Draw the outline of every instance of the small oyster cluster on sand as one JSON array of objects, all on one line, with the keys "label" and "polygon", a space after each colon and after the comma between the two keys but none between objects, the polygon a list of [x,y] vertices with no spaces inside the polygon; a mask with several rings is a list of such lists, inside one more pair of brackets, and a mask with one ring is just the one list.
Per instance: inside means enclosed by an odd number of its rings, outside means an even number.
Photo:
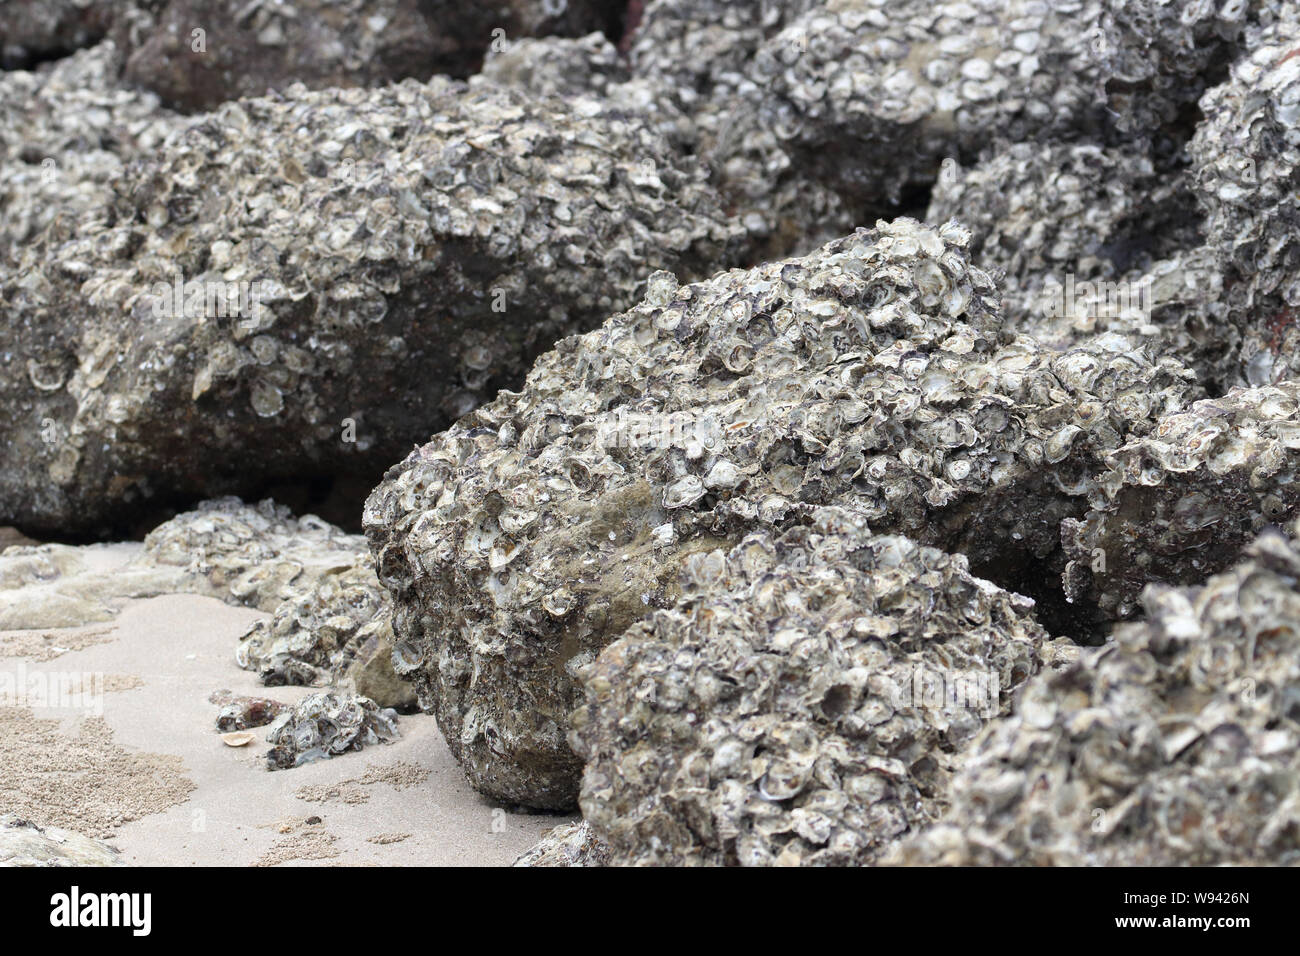
[{"label": "small oyster cluster on sand", "polygon": [[[262,611],[230,653],[265,684],[315,687],[303,701],[222,697],[215,725],[228,734],[270,734],[272,770],[394,739],[398,712],[430,712],[472,787],[500,805],[583,815],[552,832],[520,865],[1188,865],[1300,861],[1300,279],[1300,5],[1293,0],[502,0],[465,6],[426,0],[298,0],[283,4],[84,1],[6,5],[0,28],[0,522],[33,537],[0,550],[0,630],[111,621],[125,598],[189,591]],[[98,852],[15,819],[0,822],[0,853],[60,862]],[[128,536],[144,546],[106,571],[103,541]]]}]

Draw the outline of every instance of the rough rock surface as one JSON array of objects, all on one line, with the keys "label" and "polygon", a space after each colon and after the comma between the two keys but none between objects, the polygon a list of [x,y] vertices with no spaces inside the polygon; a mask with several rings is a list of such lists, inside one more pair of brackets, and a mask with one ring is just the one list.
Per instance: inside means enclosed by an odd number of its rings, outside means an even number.
[{"label": "rough rock surface", "polygon": [[373,86],[413,77],[425,79],[445,66],[444,72],[463,70],[466,53],[458,39],[439,32],[416,0],[298,0],[288,4],[251,4],[235,0],[171,0],[157,14],[139,46],[131,49],[123,75],[125,82],[153,91],[171,108],[189,111],[210,110],[226,101],[262,95],[300,81],[311,88]]},{"label": "rough rock surface", "polygon": [[1300,551],[1280,533],[1272,530],[1256,540],[1243,563],[1193,589],[1154,587],[1143,598],[1149,620],[1116,629],[1112,644],[1086,652],[1076,666],[1030,680],[1010,717],[991,725],[975,743],[951,790],[952,809],[942,822],[905,841],[891,861],[910,864],[996,865],[1001,864],[1130,866],[1292,864],[1300,860],[1300,803],[1297,799],[1300,745],[1292,689],[1300,675],[1300,645],[1295,624],[1300,618]]},{"label": "rough rock surface", "polygon": [[373,701],[360,695],[322,692],[305,698],[275,720],[266,739],[274,745],[266,757],[269,770],[289,769],[346,752],[391,741],[399,736],[396,713],[390,709],[382,709]]},{"label": "rough rock surface", "polygon": [[1234,64],[1227,82],[1209,92],[1200,103],[1204,118],[1189,146],[1196,191],[1205,215],[1205,247],[1188,265],[1196,287],[1215,293],[1193,296],[1178,313],[1192,347],[1202,351],[1206,375],[1222,390],[1235,385],[1267,385],[1295,376],[1300,366],[1300,331],[1295,312],[1300,306],[1300,215],[1295,200],[1295,184],[1300,162],[1300,61],[1294,52],[1300,48],[1300,12],[1292,5],[1281,5],[1276,21],[1251,36],[1248,53]]},{"label": "rough rock surface", "polygon": [[26,68],[39,62],[65,56],[104,37],[111,26],[114,9],[124,0],[6,0],[0,7],[0,69],[11,70]]},{"label": "rough rock surface", "polygon": [[1141,591],[1149,583],[1194,584],[1226,566],[1264,527],[1290,520],[1300,513],[1300,385],[1287,383],[1274,387],[1235,389],[1224,398],[1200,401],[1161,420],[1150,433],[1116,450],[1090,492],[1091,509],[1080,519],[1065,519],[1061,532],[1069,562],[1064,573],[1065,594],[1069,600],[1093,602],[1111,620],[1130,618],[1138,611]]},{"label": "rough rock surface", "polygon": [[166,503],[225,493],[260,494],[267,483],[319,475],[375,477],[419,437],[518,378],[531,356],[567,332],[592,325],[630,302],[646,274],[660,267],[697,275],[727,261],[739,230],[725,222],[711,190],[643,124],[590,101],[563,102],[437,80],[372,90],[303,91],[229,104],[171,139],[159,158],[137,163],[115,187],[114,201],[81,220],[69,238],[48,231],[27,246],[0,284],[9,318],[0,331],[0,517],[29,530],[96,533]]},{"label": "rough rock surface", "polygon": [[116,850],[107,844],[65,829],[54,827],[40,827],[11,813],[0,815],[0,867],[16,866],[37,867],[124,866]]},{"label": "rough rock surface", "polygon": [[690,554],[736,544],[749,530],[783,525],[816,504],[841,504],[867,517],[874,532],[901,531],[946,550],[966,552],[980,575],[1011,581],[1059,550],[1059,521],[1083,513],[1085,494],[1106,455],[1187,397],[1187,371],[1171,361],[1153,362],[1129,341],[1111,334],[1061,353],[1004,333],[992,283],[964,254],[969,234],[952,224],[937,230],[904,218],[832,243],[812,255],[681,287],[667,274],[652,276],[647,299],[586,336],[569,338],[538,360],[521,393],[505,392],[405,458],[371,496],[364,517],[381,581],[394,595],[395,666],[412,677],[474,785],[500,799],[562,809],[573,801],[579,764],[563,741],[569,713],[578,702],[574,672],[640,617],[675,602],[677,571]]},{"label": "rough rock surface", "polygon": [[971,256],[986,268],[1000,270],[1005,314],[1015,329],[1035,335],[1040,341],[1070,343],[1099,329],[1158,335],[1149,318],[1155,295],[1153,275],[1145,299],[1140,282],[1156,262],[1200,242],[1195,233],[1200,220],[1186,177],[1159,174],[1145,152],[1086,143],[1039,144],[1017,142],[966,170],[946,159],[932,194],[927,219],[935,223],[955,219],[972,230]]},{"label": "rough rock surface", "polygon": [[603,866],[610,864],[609,850],[593,833],[589,824],[585,820],[576,823],[559,826],[547,833],[536,845],[516,859],[513,865],[519,867],[560,867]]},{"label": "rough rock surface", "polygon": [[729,553],[697,554],[688,562],[677,607],[656,612],[603,651],[584,678],[588,703],[574,716],[571,742],[586,762],[581,791],[582,814],[618,864],[845,865],[869,863],[902,835],[930,821],[941,806],[951,772],[985,719],[1006,713],[1017,687],[1041,666],[1038,650],[1045,634],[1028,613],[1032,603],[969,575],[965,561],[898,536],[868,534],[864,520],[836,509],[820,509],[808,524],[775,539],[763,532],[750,535]]},{"label": "rough rock surface", "polygon": [[1111,136],[1112,114],[1120,104],[1134,123],[1122,131],[1126,139],[1153,139],[1178,118],[1179,107],[1193,103],[1205,84],[1196,82],[1223,53],[1259,4],[1107,0],[1045,3],[1040,0],[895,1],[886,3],[830,2],[802,8],[760,46],[738,86],[793,158],[850,201],[873,202],[882,193],[899,199],[909,187],[929,185],[945,156],[971,162],[994,140],[1021,142],[1048,137],[1105,139]]},{"label": "rough rock surface", "polygon": [[0,73],[0,267],[56,220],[65,236],[80,217],[101,207],[112,198],[112,185],[132,159],[158,149],[172,130],[178,127],[181,118],[159,107],[158,98],[149,93],[123,89],[116,81],[117,57],[113,42],[105,42],[59,61],[45,72],[12,71]]},{"label": "rough rock surface", "polygon": [[467,5],[438,0],[306,0],[252,4],[231,0],[154,0],[126,8],[114,19],[112,35],[125,41],[124,81],[156,92],[168,106],[185,111],[209,110],[227,101],[284,90],[297,81],[313,89],[379,86],[411,77],[422,81],[437,73],[464,78],[477,69],[489,45],[508,37],[554,34],[574,36],[616,25],[615,4],[605,0],[495,0]]}]

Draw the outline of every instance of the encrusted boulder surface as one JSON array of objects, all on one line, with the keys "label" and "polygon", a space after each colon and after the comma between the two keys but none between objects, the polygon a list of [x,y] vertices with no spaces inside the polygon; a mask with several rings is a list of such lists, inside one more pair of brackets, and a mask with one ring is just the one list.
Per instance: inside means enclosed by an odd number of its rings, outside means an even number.
[{"label": "encrusted boulder surface", "polygon": [[971,255],[986,268],[999,270],[1007,322],[1044,342],[1069,344],[1095,331],[1116,331],[1154,336],[1161,332],[1150,321],[1155,298],[1155,277],[1146,274],[1157,262],[1199,243],[1200,216],[1186,176],[1159,174],[1145,151],[1074,142],[1068,143],[1016,143],[991,153],[970,169],[945,159],[931,196],[927,219],[932,222],[959,221],[972,231]]},{"label": "encrusted boulder surface", "polygon": [[1300,304],[1300,215],[1294,196],[1300,157],[1300,14],[1292,4],[1279,7],[1276,20],[1251,35],[1247,54],[1233,64],[1228,80],[1205,95],[1199,106],[1204,116],[1189,146],[1195,186],[1204,214],[1205,247],[1189,268],[1204,294],[1190,298],[1174,317],[1180,319],[1192,344],[1204,352],[1206,376],[1223,389],[1236,385],[1268,385],[1293,377],[1300,368],[1300,332],[1296,311]]},{"label": "encrusted boulder surface", "polygon": [[969,575],[966,561],[899,536],[869,535],[861,518],[834,508],[815,511],[810,522],[779,537],[753,533],[732,550],[697,554],[686,563],[681,599],[673,609],[656,612],[603,651],[585,675],[586,705],[575,715],[571,741],[586,762],[581,791],[582,816],[619,864],[840,865],[869,863],[901,836],[930,821],[943,804],[948,778],[984,720],[1006,713],[1017,687],[1040,667],[1039,647],[1045,635],[1028,612],[1033,603]]},{"label": "encrusted boulder surface", "polygon": [[1086,651],[1075,667],[1034,677],[1025,687],[1010,716],[986,728],[950,788],[951,810],[940,823],[905,840],[890,861],[904,864],[1129,866],[1291,864],[1300,860],[1300,729],[1296,724],[1293,688],[1300,677],[1300,551],[1280,532],[1261,535],[1240,564],[1194,588],[1154,587],[1143,597],[1148,620],[1119,627],[1106,647]]},{"label": "encrusted boulder surface", "polygon": [[516,859],[513,865],[519,867],[588,867],[605,866],[610,864],[610,855],[608,847],[596,837],[586,820],[557,827],[550,831],[533,847]]},{"label": "encrusted boulder surface", "polygon": [[738,232],[720,210],[713,192],[644,123],[589,100],[566,102],[437,79],[370,90],[291,91],[283,96],[230,103],[172,137],[159,156],[131,164],[108,203],[80,220],[69,236],[52,229],[25,246],[0,283],[8,315],[0,341],[0,518],[30,530],[99,534],[156,505],[227,493],[260,494],[267,483],[320,475],[373,477],[420,437],[519,378],[531,357],[567,332],[588,327],[631,302],[648,272],[667,267],[687,275],[709,273],[733,253]]},{"label": "encrusted boulder surface", "polygon": [[364,519],[381,582],[394,594],[395,665],[411,676],[475,786],[501,799],[551,808],[572,805],[579,764],[563,740],[569,713],[578,702],[574,673],[633,622],[676,601],[677,572],[690,554],[734,545],[750,530],[781,527],[816,505],[839,504],[865,516],[874,532],[901,532],[947,550],[968,552],[976,572],[1009,579],[1060,550],[1059,522],[1078,514],[1106,455],[1188,397],[1188,372],[1174,361],[1154,361],[1122,336],[1108,335],[1060,352],[1005,332],[990,278],[966,258],[967,232],[952,224],[936,229],[902,218],[829,244],[814,254],[681,287],[666,273],[651,277],[646,300],[587,335],[564,340],[538,361],[521,392],[504,392],[393,467],[367,503]]},{"label": "encrusted boulder surface", "polygon": [[112,185],[134,158],[158,149],[171,131],[180,126],[180,117],[160,107],[156,95],[124,88],[116,81],[117,55],[113,42],[107,41],[61,60],[42,73],[18,70],[0,73],[0,268],[55,221],[65,236],[81,216],[101,208],[113,195]]},{"label": "encrusted boulder surface", "polygon": [[1300,387],[1290,382],[1271,387],[1235,389],[1223,398],[1203,400],[1160,420],[1152,431],[1114,451],[1089,494],[1091,508],[1081,519],[1065,519],[1061,533],[1069,562],[1064,570],[1064,592],[1069,600],[1093,602],[1109,620],[1127,619],[1139,611],[1141,590],[1150,583],[1193,584],[1224,568],[1265,527],[1289,521],[1300,512]]}]

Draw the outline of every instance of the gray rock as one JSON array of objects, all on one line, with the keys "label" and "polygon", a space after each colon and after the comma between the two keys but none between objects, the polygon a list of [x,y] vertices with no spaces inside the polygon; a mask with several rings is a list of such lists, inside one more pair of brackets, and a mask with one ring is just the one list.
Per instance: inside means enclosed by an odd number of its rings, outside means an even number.
[{"label": "gray rock", "polygon": [[679,603],[628,629],[584,674],[587,704],[573,717],[572,745],[586,761],[580,798],[584,819],[619,865],[856,865],[870,863],[901,837],[932,820],[944,803],[948,778],[985,720],[1008,712],[1013,693],[1040,666],[1039,647],[1045,635],[1028,612],[1032,603],[969,575],[965,561],[898,536],[870,535],[861,518],[837,509],[824,509],[781,537],[755,532],[730,551],[697,554],[687,563]]},{"label": "gray rock", "polygon": [[211,110],[227,101],[284,90],[297,81],[310,88],[378,86],[408,78],[424,80],[437,73],[465,78],[476,70],[490,44],[511,37],[547,34],[581,35],[610,23],[613,4],[604,0],[493,0],[466,5],[439,0],[296,0],[291,4],[249,4],[240,0],[169,0],[145,26],[139,26],[123,76],[129,82],[156,92],[167,105],[183,111]]},{"label": "gray rock", "polygon": [[1198,199],[1205,213],[1205,247],[1186,264],[1187,280],[1195,291],[1175,313],[1190,340],[1187,351],[1198,350],[1207,375],[1220,390],[1236,385],[1268,385],[1294,377],[1300,365],[1300,339],[1295,310],[1300,304],[1300,248],[1295,241],[1300,220],[1295,201],[1293,183],[1300,160],[1300,66],[1293,52],[1300,47],[1300,14],[1284,4],[1276,21],[1250,35],[1247,54],[1234,64],[1227,82],[1207,93],[1200,104],[1204,117],[1189,147]]},{"label": "gray rock", "polygon": [[306,697],[276,719],[266,739],[273,745],[266,758],[269,771],[289,769],[354,750],[389,742],[399,736],[396,712],[378,707],[373,700],[357,695],[322,692]]},{"label": "gray rock", "polygon": [[112,186],[132,160],[158,149],[171,131],[179,127],[181,117],[161,108],[154,94],[123,89],[116,79],[119,63],[115,44],[109,40],[59,61],[45,72],[0,71],[0,268],[19,255],[21,248],[57,222],[60,235],[69,235],[79,218],[103,207],[113,196]]},{"label": "gray rock", "polygon": [[1005,333],[992,281],[965,256],[969,234],[954,224],[937,229],[900,219],[831,243],[815,254],[680,287],[668,274],[652,276],[646,300],[596,331],[563,341],[538,360],[521,393],[505,392],[408,456],[371,495],[364,518],[381,581],[394,595],[395,666],[410,676],[474,785],[497,799],[547,808],[572,806],[580,763],[565,743],[568,715],[579,702],[575,673],[636,620],[675,603],[678,571],[691,554],[734,546],[751,530],[781,528],[817,505],[838,504],[865,516],[875,533],[896,532],[969,557],[975,572],[1020,590],[1022,579],[1049,580],[1060,553],[1060,521],[1080,514],[1106,455],[1186,401],[1189,373],[1175,362],[1153,360],[1121,335],[1102,336],[1062,353]]},{"label": "gray rock", "polygon": [[1103,865],[1107,866],[1292,865],[1300,859],[1296,820],[1300,744],[1290,687],[1295,686],[1300,657],[1294,622],[1300,618],[1300,551],[1275,530],[1260,537],[1241,564],[1195,588],[1152,587],[1143,598],[1148,621],[1119,627],[1107,647],[1088,651],[1075,667],[1034,677],[1025,687],[1010,717],[990,725],[973,746],[950,791],[952,808],[940,823],[905,840],[889,862],[917,865]]},{"label": "gray rock", "polygon": [[513,865],[519,867],[592,867],[609,865],[609,849],[593,834],[589,824],[585,820],[557,827],[547,833],[536,845],[516,859]]},{"label": "gray rock", "polygon": [[27,530],[99,534],[172,504],[224,493],[260,494],[267,485],[321,475],[370,481],[419,437],[517,380],[536,351],[630,303],[647,273],[665,267],[690,275],[709,272],[735,254],[739,229],[727,223],[713,194],[646,125],[590,100],[544,100],[437,79],[374,90],[302,91],[227,105],[170,139],[158,158],[136,162],[114,188],[114,200],[78,221],[69,237],[50,229],[25,247],[0,284],[9,317],[0,332],[0,518]]},{"label": "gray rock", "polygon": [[1142,588],[1151,583],[1194,584],[1228,567],[1251,540],[1268,526],[1291,520],[1300,512],[1300,385],[1288,383],[1273,387],[1234,390],[1221,399],[1203,400],[1162,419],[1150,433],[1115,450],[1090,493],[1091,509],[1082,518],[1063,521],[1062,536],[1069,561],[1064,572],[1065,592],[1069,600],[1094,602],[1111,619],[1126,619],[1138,613]]},{"label": "gray rock", "polygon": [[955,219],[972,230],[972,255],[988,268],[1001,270],[1005,313],[1013,327],[1046,343],[1069,344],[1095,331],[1116,331],[1153,337],[1161,333],[1152,323],[1154,276],[1144,290],[1143,279],[1156,262],[1198,244],[1199,214],[1186,176],[1159,174],[1145,151],[1088,143],[1017,143],[991,154],[967,170],[946,159],[931,197],[927,218],[935,223]]},{"label": "gray rock", "polygon": [[41,828],[9,812],[0,816],[0,867],[41,867],[124,866],[116,849],[104,843],[65,829],[54,827]]}]

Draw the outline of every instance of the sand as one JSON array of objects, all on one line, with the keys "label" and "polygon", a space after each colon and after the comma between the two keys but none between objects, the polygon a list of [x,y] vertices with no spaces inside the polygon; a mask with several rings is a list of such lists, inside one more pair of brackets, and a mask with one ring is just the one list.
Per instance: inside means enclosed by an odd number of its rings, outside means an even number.
[{"label": "sand", "polygon": [[239,748],[224,746],[216,729],[213,693],[223,690],[291,703],[312,692],[307,688],[267,688],[233,662],[237,637],[263,614],[192,594],[127,601],[114,621],[89,627],[0,633],[0,804],[37,822],[107,839],[130,865],[508,865],[552,826],[571,821],[570,817],[517,813],[497,806],[468,788],[430,715],[400,717],[401,740],[285,771],[265,770],[265,728],[255,730],[255,742]]}]

